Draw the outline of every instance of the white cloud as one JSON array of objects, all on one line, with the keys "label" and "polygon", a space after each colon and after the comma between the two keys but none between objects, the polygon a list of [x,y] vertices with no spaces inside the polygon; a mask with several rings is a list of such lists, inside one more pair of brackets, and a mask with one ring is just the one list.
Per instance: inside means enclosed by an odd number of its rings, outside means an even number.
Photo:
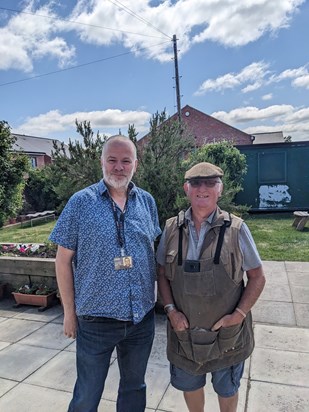
[{"label": "white cloud", "polygon": [[239,73],[228,73],[215,79],[209,79],[203,82],[199,88],[195,93],[195,95],[202,95],[209,91],[216,91],[218,92],[227,89],[234,89],[238,87],[242,87],[241,92],[244,93],[248,93],[256,90],[264,86],[288,80],[291,80],[292,86],[296,87],[309,88],[309,74],[306,65],[300,67],[295,69],[289,69],[285,70],[278,75],[274,74],[269,70],[271,64],[261,61],[259,62],[255,62],[245,67]]},{"label": "white cloud", "polygon": [[233,89],[240,86],[247,84],[242,90],[243,93],[258,89],[263,84],[263,80],[266,75],[271,72],[268,71],[269,64],[262,61],[259,62],[254,62],[249,65],[245,67],[238,73],[229,73],[219,77],[216,79],[210,79],[205,81],[199,88],[195,95],[201,95],[209,91],[221,91],[227,89]]},{"label": "white cloud", "polygon": [[[293,141],[300,140],[309,140],[309,108],[298,108],[291,105],[273,105],[268,107],[260,109],[256,107],[243,107],[231,110],[230,112],[221,111],[212,113],[212,116],[220,120],[236,127],[250,134],[283,131],[283,135],[291,135]],[[254,124],[248,126],[251,121]]]},{"label": "white cloud", "polygon": [[309,74],[308,74],[301,76],[293,80],[292,85],[296,87],[299,87],[309,89]]},{"label": "white cloud", "polygon": [[[70,64],[74,61],[75,49],[74,45],[68,45],[64,39],[55,35],[57,28],[57,22],[48,18],[38,17],[38,15],[48,16],[52,18],[57,17],[51,10],[51,6],[46,5],[34,11],[37,16],[32,14],[14,14],[5,26],[0,29],[0,52],[1,56],[0,63],[0,70],[16,69],[26,72],[32,71],[34,61],[48,56],[58,60],[58,66],[62,68]],[[32,12],[33,5],[31,1],[28,6],[24,9],[27,13]]]},{"label": "white cloud", "polygon": [[271,93],[267,94],[266,94],[262,96],[262,100],[267,101],[267,100],[271,100],[273,98],[273,94]]},{"label": "white cloud", "polygon": [[[98,46],[107,46],[113,44],[121,44],[136,55],[143,55],[150,59],[155,59],[162,62],[169,62],[173,55],[171,37],[175,32],[178,37],[179,58],[190,49],[193,44],[207,41],[218,42],[224,46],[233,47],[242,46],[257,40],[262,36],[288,27],[291,18],[305,0],[287,0],[276,2],[265,0],[198,0],[182,0],[174,1],[166,0],[154,5],[148,0],[110,2],[78,0],[74,9],[65,21],[57,20],[56,3],[51,0],[43,6],[36,8],[37,3],[32,0],[26,0],[24,11],[34,13],[38,15],[22,14],[12,15],[0,32],[1,55],[6,57],[0,61],[0,70],[12,68],[24,71],[32,70],[33,60],[47,56],[57,59],[61,68],[73,63],[76,52],[75,48],[67,38],[67,32],[77,34],[82,42]],[[81,24],[74,24],[73,20]],[[38,17],[47,16],[51,18]]]},{"label": "white cloud", "polygon": [[116,129],[117,132],[119,128],[127,129],[129,124],[134,124],[137,131],[142,132],[146,130],[149,124],[149,121],[151,114],[145,111],[122,111],[118,109],[109,109],[104,111],[78,112],[67,114],[63,114],[58,110],[52,110],[46,113],[31,118],[27,118],[25,122],[16,127],[12,128],[14,133],[28,134],[38,136],[53,137],[53,134],[60,132],[75,130],[75,119],[79,122],[90,121],[92,130],[99,129],[101,133],[105,133],[104,129]]}]

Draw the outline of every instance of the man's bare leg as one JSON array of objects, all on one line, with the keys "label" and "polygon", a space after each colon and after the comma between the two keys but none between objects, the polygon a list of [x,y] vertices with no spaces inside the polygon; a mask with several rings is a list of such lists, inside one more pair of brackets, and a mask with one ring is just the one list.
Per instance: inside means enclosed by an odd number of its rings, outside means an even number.
[{"label": "man's bare leg", "polygon": [[204,412],[205,397],[204,392],[204,388],[201,388],[195,391],[185,392],[184,391],[184,396],[189,412]]},{"label": "man's bare leg", "polygon": [[235,412],[237,411],[238,397],[238,391],[234,396],[230,397],[222,397],[218,396],[219,404],[220,408],[220,412]]}]

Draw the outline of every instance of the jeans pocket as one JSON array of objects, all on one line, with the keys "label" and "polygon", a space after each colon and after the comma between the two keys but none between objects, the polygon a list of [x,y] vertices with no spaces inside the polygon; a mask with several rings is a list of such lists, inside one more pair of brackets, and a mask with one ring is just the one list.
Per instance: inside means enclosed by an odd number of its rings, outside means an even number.
[{"label": "jeans pocket", "polygon": [[223,326],[219,331],[219,340],[218,338],[220,351],[222,353],[226,353],[228,352],[237,350],[243,347],[243,337],[242,339],[243,333],[242,335],[243,327],[244,323],[240,324],[239,324],[224,328]]},{"label": "jeans pocket", "polygon": [[85,315],[83,315],[79,317],[82,321],[91,322],[95,322],[97,318],[93,316]]}]

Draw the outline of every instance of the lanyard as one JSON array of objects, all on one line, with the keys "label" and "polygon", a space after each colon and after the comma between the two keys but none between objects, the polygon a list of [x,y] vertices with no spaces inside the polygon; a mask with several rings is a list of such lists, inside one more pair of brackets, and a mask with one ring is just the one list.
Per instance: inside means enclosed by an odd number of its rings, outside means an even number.
[{"label": "lanyard", "polygon": [[124,230],[124,223],[125,213],[127,206],[127,202],[126,202],[123,213],[121,210],[120,214],[120,218],[119,216],[118,218],[117,207],[115,203],[111,197],[110,198],[112,206],[115,223],[116,227],[118,243],[119,243],[121,250],[121,255],[124,256],[124,247],[125,243]]}]

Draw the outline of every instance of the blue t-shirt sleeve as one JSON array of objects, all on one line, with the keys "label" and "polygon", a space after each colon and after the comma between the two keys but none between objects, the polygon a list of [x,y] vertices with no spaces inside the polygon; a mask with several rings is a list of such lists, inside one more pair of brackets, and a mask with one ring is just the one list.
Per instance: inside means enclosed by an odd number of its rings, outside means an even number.
[{"label": "blue t-shirt sleeve", "polygon": [[242,267],[244,271],[251,270],[249,269],[254,269],[262,265],[262,262],[260,257],[255,243],[251,233],[248,227],[245,222],[243,222],[240,229],[240,245],[244,258]]},{"label": "blue t-shirt sleeve", "polygon": [[75,250],[77,249],[78,237],[78,231],[79,209],[79,203],[78,198],[75,193],[69,200],[59,217],[54,228],[49,237],[49,240],[55,243],[68,249]]}]

